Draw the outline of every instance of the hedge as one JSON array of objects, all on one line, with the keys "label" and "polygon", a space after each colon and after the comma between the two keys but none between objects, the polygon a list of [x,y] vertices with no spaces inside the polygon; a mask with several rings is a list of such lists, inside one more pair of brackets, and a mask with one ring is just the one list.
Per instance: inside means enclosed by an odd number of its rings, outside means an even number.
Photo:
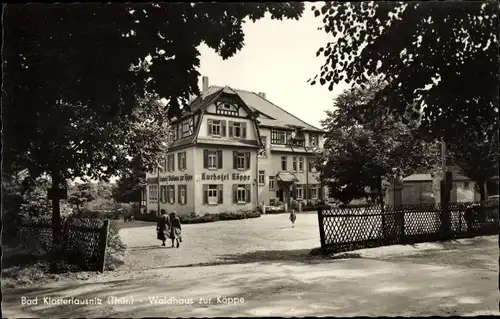
[{"label": "hedge", "polygon": [[[236,220],[261,217],[261,213],[257,211],[246,211],[242,212],[222,212],[217,214],[213,214],[197,215],[195,213],[191,213],[188,215],[180,215],[179,217],[182,224],[190,224],[205,223],[219,221]],[[157,222],[158,218],[155,211],[154,213],[150,212],[149,214],[135,214],[135,220],[144,221],[152,221]]]}]

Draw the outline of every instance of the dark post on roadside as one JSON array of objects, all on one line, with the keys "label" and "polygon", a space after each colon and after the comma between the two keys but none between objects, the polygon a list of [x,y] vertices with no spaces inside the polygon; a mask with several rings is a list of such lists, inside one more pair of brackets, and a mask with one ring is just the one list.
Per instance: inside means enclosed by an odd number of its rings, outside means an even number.
[{"label": "dark post on roadside", "polygon": [[450,195],[452,187],[452,173],[447,171],[446,160],[446,143],[442,138],[441,143],[442,169],[443,173],[443,178],[440,183],[441,215],[441,235],[446,236],[450,229],[450,218],[449,209]]}]

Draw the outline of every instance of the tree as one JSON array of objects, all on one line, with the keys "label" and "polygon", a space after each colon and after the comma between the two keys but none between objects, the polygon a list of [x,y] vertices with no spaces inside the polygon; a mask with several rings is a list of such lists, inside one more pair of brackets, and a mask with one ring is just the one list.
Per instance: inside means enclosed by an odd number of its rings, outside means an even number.
[{"label": "tree", "polygon": [[390,112],[410,119],[422,117],[421,125],[431,138],[442,138],[447,142],[454,142],[467,127],[484,131],[490,136],[499,129],[498,112],[498,83],[499,77],[498,38],[499,30],[498,17],[499,7],[497,1],[480,1],[416,2],[328,2],[319,9],[313,8],[315,15],[322,18],[324,31],[332,36],[332,41],[318,50],[317,55],[322,54],[327,58],[319,73],[310,83],[328,85],[331,91],[334,85],[344,80],[362,85],[371,77],[382,77],[389,83],[372,98],[374,105],[382,103]]},{"label": "tree", "polygon": [[81,212],[81,209],[84,204],[96,199],[98,195],[97,185],[92,182],[86,182],[84,183],[76,184],[71,187],[69,191],[68,202],[71,204],[76,206],[78,212]]},{"label": "tree", "polygon": [[439,159],[439,149],[435,143],[427,143],[420,139],[417,122],[404,123],[395,116],[384,114],[384,108],[375,108],[369,117],[363,111],[367,106],[372,96],[384,88],[386,84],[376,80],[372,80],[364,88],[356,87],[345,91],[334,100],[335,111],[326,111],[327,117],[322,122],[323,128],[326,132],[324,150],[322,155],[325,165],[322,171],[322,178],[328,181],[333,196],[346,203],[355,198],[367,198],[377,201],[383,208],[386,182],[391,181],[397,176],[405,176],[413,173],[420,168],[432,168]]},{"label": "tree", "polygon": [[460,138],[452,142],[447,145],[451,162],[459,167],[467,177],[471,178],[476,184],[478,190],[482,201],[486,199],[485,185],[491,177],[498,176],[500,156],[499,151],[500,147],[498,131],[490,136],[482,131],[478,131],[473,129],[469,129],[461,134]]},{"label": "tree", "polygon": [[143,167],[142,168],[138,160],[132,161],[132,166],[131,172],[123,175],[117,182],[113,195],[114,199],[118,202],[129,203],[137,203],[141,201],[142,197],[142,191],[146,184],[145,178],[146,176],[146,172]]},{"label": "tree", "polygon": [[[226,59],[242,49],[244,41],[242,26],[246,19],[256,21],[269,12],[273,19],[292,18],[299,19],[304,7],[303,3],[167,3],[85,4],[11,4],[3,6],[4,45],[3,50],[3,83],[2,98],[4,122],[3,137],[3,165],[8,168],[14,165],[28,169],[33,177],[46,173],[51,176],[53,189],[63,188],[66,180],[84,176],[105,180],[127,169],[131,157],[137,156],[148,168],[155,164],[156,155],[162,151],[163,128],[168,116],[176,116],[191,94],[198,94],[199,44],[205,43]],[[53,211],[54,243],[58,243],[60,231],[59,198],[53,198]],[[141,103],[151,98],[165,98],[168,102],[166,106],[155,103]],[[143,120],[146,113],[150,121]]]}]

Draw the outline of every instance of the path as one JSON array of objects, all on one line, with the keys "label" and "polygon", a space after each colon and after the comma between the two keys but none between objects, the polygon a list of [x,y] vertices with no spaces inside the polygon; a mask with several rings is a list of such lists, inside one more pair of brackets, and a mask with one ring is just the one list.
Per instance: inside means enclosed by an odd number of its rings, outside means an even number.
[{"label": "path", "polygon": [[[362,250],[327,259],[307,256],[309,250],[318,245],[315,214],[299,215],[299,223],[294,229],[290,228],[286,215],[263,216],[257,219],[193,225],[186,225],[184,231],[185,243],[180,249],[157,248],[144,250],[140,248],[158,245],[154,237],[154,226],[122,230],[131,251],[126,257],[128,264],[119,271],[101,275],[89,281],[57,283],[40,287],[4,289],[3,317],[152,317],[156,316],[179,317],[244,316],[357,316],[361,315],[378,316],[400,315],[404,316],[498,314],[498,236],[494,236],[443,243],[430,243],[411,246],[393,246]],[[22,296],[29,298],[55,297],[102,298],[103,305],[81,306],[56,306],[52,305],[22,306],[20,300]],[[121,305],[106,303],[109,296],[133,299],[133,304]],[[217,295],[241,299],[241,304],[223,304],[224,299],[217,299]],[[163,296],[167,304],[152,303],[150,299]],[[180,304],[192,300],[193,304]]]},{"label": "path", "polygon": [[[121,234],[127,244],[128,249],[125,259],[126,266],[120,269],[138,270],[185,266],[201,266],[256,261],[268,261],[288,259],[306,258],[310,250],[320,245],[317,217],[316,212],[306,212],[298,215],[295,228],[292,228],[287,214],[265,215],[260,218],[188,225],[183,225],[183,242],[180,249],[174,249],[162,247],[156,237],[155,226],[122,229]],[[167,241],[167,246],[171,245]]]}]

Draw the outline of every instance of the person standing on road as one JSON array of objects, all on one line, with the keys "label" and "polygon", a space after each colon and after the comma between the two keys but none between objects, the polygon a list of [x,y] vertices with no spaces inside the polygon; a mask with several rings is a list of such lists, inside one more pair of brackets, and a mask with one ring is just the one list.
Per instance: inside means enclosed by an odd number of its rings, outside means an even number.
[{"label": "person standing on road", "polygon": [[294,210],[292,208],[290,215],[290,217],[289,218],[292,223],[292,228],[294,228],[295,223],[296,219],[296,215]]},{"label": "person standing on road", "polygon": [[175,211],[170,214],[171,225],[170,238],[172,242],[172,247],[174,247],[174,240],[176,240],[176,246],[178,249],[182,240],[181,233],[181,225],[179,217],[177,217]]},{"label": "person standing on road", "polygon": [[166,240],[168,236],[169,238],[169,234],[171,223],[170,219],[168,215],[164,209],[162,209],[161,212],[161,216],[158,221],[157,226],[157,240],[158,238],[162,242],[162,246],[166,246]]}]

